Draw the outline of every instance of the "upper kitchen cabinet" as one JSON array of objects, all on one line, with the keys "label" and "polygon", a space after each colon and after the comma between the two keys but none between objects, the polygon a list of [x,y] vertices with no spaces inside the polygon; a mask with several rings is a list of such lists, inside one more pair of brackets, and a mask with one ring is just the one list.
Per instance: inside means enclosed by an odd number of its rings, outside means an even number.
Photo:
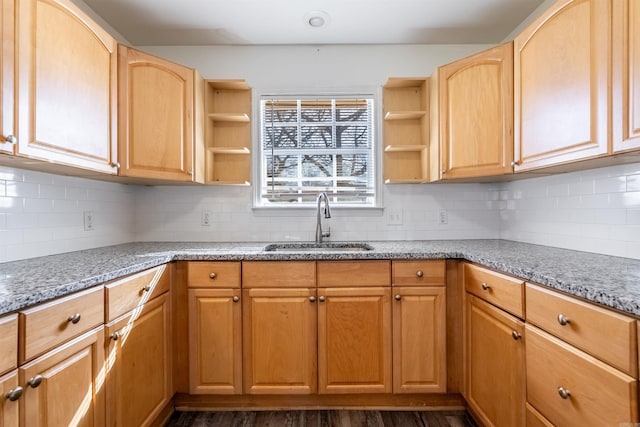
[{"label": "upper kitchen cabinet", "polygon": [[1,27],[0,34],[0,95],[1,99],[0,126],[0,152],[5,152],[13,154],[17,140],[15,134],[14,110],[15,106],[14,91],[14,67],[15,59],[14,55],[15,35],[15,15],[14,11],[15,5],[15,0],[1,0],[0,17]]},{"label": "upper kitchen cabinet", "polygon": [[611,41],[611,0],[561,0],[551,7],[515,39],[514,54],[515,171],[521,171],[597,157],[608,153],[608,94]]},{"label": "upper kitchen cabinet", "polygon": [[385,184],[402,183],[423,183],[429,180],[428,172],[429,162],[428,142],[429,132],[429,78],[389,78],[383,89],[383,98],[384,128],[383,132],[384,146],[384,180]]},{"label": "upper kitchen cabinet", "polygon": [[431,79],[432,90],[430,160],[430,180],[465,178],[511,174],[513,170],[513,43],[507,43],[437,68]]},{"label": "upper kitchen cabinet", "polygon": [[202,80],[195,70],[131,48],[120,46],[118,62],[119,72],[119,153],[120,168],[119,174],[123,176],[175,181],[204,182],[203,141],[203,127]]},{"label": "upper kitchen cabinet", "polygon": [[107,32],[102,29],[69,0],[25,0],[16,2],[17,11],[17,49],[16,70],[18,109],[18,128],[17,155],[75,167],[113,174],[117,172],[116,163],[117,53],[117,43]]},{"label": "upper kitchen cabinet", "polygon": [[630,0],[619,0],[613,2],[613,50],[612,54],[613,62],[613,86],[612,109],[613,119],[612,123],[613,145],[613,152],[621,152],[640,148],[640,6],[637,2]]},{"label": "upper kitchen cabinet", "polygon": [[206,184],[226,184],[249,185],[251,178],[251,119],[252,93],[251,89],[244,80],[208,80],[205,87],[206,95],[206,110],[207,114],[206,125]]}]

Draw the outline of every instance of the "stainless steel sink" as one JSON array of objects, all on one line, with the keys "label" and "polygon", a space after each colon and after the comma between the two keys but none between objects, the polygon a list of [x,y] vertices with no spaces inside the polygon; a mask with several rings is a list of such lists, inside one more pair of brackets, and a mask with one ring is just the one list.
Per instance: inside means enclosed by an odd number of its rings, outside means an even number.
[{"label": "stainless steel sink", "polygon": [[329,242],[321,243],[315,243],[278,243],[265,246],[264,251],[273,252],[356,252],[369,251],[373,249],[373,247],[365,243],[333,243]]}]

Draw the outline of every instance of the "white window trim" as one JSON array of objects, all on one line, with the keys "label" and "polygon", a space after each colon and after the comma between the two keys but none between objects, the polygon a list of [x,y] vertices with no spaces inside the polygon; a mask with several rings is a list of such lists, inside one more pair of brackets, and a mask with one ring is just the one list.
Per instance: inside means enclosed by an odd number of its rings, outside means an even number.
[{"label": "white window trim", "polygon": [[373,97],[374,103],[374,161],[375,169],[374,186],[376,194],[373,205],[365,206],[346,206],[332,205],[330,209],[344,212],[371,211],[375,216],[382,215],[383,208],[382,161],[383,152],[382,141],[382,89],[380,85],[376,87],[355,87],[351,89],[336,89],[326,88],[322,89],[286,90],[258,90],[254,88],[253,104],[252,108],[254,120],[252,132],[252,180],[253,194],[252,209],[255,214],[267,214],[272,213],[276,216],[281,215],[286,216],[296,211],[311,215],[316,209],[315,205],[267,206],[261,204],[261,170],[262,160],[260,108],[260,100],[264,97],[295,97],[334,96],[355,97],[364,95]]}]

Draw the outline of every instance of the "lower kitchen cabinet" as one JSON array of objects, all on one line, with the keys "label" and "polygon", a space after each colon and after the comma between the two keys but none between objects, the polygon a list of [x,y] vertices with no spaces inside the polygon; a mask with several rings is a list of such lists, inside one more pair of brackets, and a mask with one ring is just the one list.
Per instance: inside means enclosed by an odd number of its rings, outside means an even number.
[{"label": "lower kitchen cabinet", "polygon": [[17,369],[0,378],[0,427],[15,427],[19,425],[19,411],[22,399],[21,398],[24,391],[23,387],[19,387]]},{"label": "lower kitchen cabinet", "polygon": [[318,288],[318,370],[319,394],[339,393],[390,393],[392,389],[392,364],[391,291],[390,287],[364,287],[346,288]]},{"label": "lower kitchen cabinet", "polygon": [[19,383],[24,384],[25,390],[21,402],[25,426],[104,426],[105,406],[103,386],[104,340],[104,331],[102,326],[82,335],[24,365],[19,368]]},{"label": "lower kitchen cabinet", "polygon": [[189,358],[189,388],[191,394],[242,394],[242,319],[240,289],[192,289],[188,290]]},{"label": "lower kitchen cabinet", "polygon": [[484,426],[524,426],[525,417],[525,364],[524,325],[523,321],[472,295],[467,292],[466,313],[466,376],[467,382],[466,399],[473,413]]},{"label": "lower kitchen cabinet", "polygon": [[447,392],[446,324],[445,287],[393,287],[393,393],[414,393]]},{"label": "lower kitchen cabinet", "polygon": [[173,395],[171,373],[172,373],[170,300],[168,293],[164,293],[130,312],[107,324],[107,346],[106,363],[107,377],[106,381],[107,399],[107,426],[132,427],[146,426],[153,423],[168,403]]},{"label": "lower kitchen cabinet", "polygon": [[317,316],[315,288],[256,288],[243,290],[244,350],[244,378],[245,394],[312,394],[317,392],[316,345]]}]

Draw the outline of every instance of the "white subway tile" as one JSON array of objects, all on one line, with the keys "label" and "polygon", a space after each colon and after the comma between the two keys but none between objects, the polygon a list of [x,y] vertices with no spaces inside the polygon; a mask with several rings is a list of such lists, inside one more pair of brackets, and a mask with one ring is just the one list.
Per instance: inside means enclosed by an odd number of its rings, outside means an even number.
[{"label": "white subway tile", "polygon": [[6,195],[9,197],[18,197],[39,198],[39,185],[34,183],[29,183],[14,181],[6,181]]}]

